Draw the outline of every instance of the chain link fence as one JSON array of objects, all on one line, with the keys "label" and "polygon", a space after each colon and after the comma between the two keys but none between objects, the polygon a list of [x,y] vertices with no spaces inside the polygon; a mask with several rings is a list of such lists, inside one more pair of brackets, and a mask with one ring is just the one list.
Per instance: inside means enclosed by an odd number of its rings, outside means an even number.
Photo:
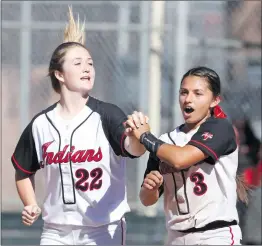
[{"label": "chain link fence", "polygon": [[[67,19],[68,4],[72,6],[74,13],[79,13],[80,19],[86,19],[86,44],[92,55],[95,63],[96,75],[95,87],[92,95],[102,100],[114,103],[121,107],[127,114],[136,109],[143,109],[147,114],[150,106],[146,106],[149,96],[147,88],[150,82],[148,72],[149,64],[146,56],[158,51],[150,50],[150,39],[152,18],[150,14],[153,10],[151,2],[127,1],[88,1],[84,2],[50,1],[2,1],[2,102],[3,124],[2,186],[3,210],[18,209],[20,205],[13,180],[14,172],[10,162],[10,157],[23,128],[35,114],[55,101],[58,97],[52,90],[50,81],[47,75],[49,60],[53,51],[62,41],[63,29]],[[186,55],[183,73],[189,68],[199,65],[205,65],[215,69],[222,78],[223,106],[232,119],[247,117],[253,122],[258,122],[261,118],[261,1],[189,1],[187,5],[187,15],[183,17],[186,29]],[[177,1],[166,1],[164,8],[164,28],[161,36],[163,47],[162,52],[156,54],[161,58],[161,116],[160,133],[174,128],[174,122],[177,116],[174,112],[176,84],[180,83],[175,73],[180,57],[179,48],[176,44],[180,27],[178,23],[179,14]],[[129,163],[127,168],[128,184],[128,198],[132,207],[136,208],[138,202],[138,189],[143,175],[140,161]],[[41,176],[37,186],[39,199],[41,199]],[[260,125],[254,129],[259,135]]]}]

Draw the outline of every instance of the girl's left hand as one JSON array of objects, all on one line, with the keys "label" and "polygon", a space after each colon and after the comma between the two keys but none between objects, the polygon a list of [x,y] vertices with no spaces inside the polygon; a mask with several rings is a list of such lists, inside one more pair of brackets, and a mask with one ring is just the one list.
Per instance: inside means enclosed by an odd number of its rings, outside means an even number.
[{"label": "girl's left hand", "polygon": [[150,127],[148,123],[150,119],[141,112],[134,111],[132,115],[128,115],[128,119],[124,124],[126,128],[126,135],[135,137],[139,140],[141,135],[145,132],[150,131]]}]

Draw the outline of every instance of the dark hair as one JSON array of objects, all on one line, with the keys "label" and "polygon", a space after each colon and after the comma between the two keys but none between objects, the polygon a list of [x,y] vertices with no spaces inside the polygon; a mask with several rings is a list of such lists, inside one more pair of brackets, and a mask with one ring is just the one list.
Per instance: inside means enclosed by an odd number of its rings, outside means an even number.
[{"label": "dark hair", "polygon": [[221,87],[220,84],[220,79],[218,74],[213,70],[209,68],[200,66],[201,67],[196,67],[191,69],[183,75],[181,82],[182,83],[185,78],[189,76],[197,76],[203,78],[205,78],[208,83],[209,88],[213,93],[214,96],[219,96],[220,94]]},{"label": "dark hair", "polygon": [[56,48],[52,55],[49,66],[49,70],[48,74],[50,77],[53,89],[58,93],[60,93],[60,84],[58,80],[55,75],[55,71],[63,72],[61,71],[63,71],[62,66],[63,68],[64,58],[67,52],[70,48],[77,47],[81,47],[85,49],[87,48],[83,45],[77,42],[65,42],[67,43],[63,43]]},{"label": "dark hair", "polygon": [[[181,84],[185,78],[189,76],[197,76],[203,78],[205,78],[208,84],[209,88],[213,93],[214,96],[219,96],[220,94],[221,88],[219,75],[213,70],[209,68],[200,66],[200,67],[193,68],[189,70],[189,71],[185,73],[181,81]],[[248,194],[250,190],[250,187],[246,182],[243,176],[244,175],[236,175],[237,194],[239,201],[240,199],[243,203],[248,204]],[[215,116],[217,118],[226,118],[226,116],[221,108],[217,105],[213,110],[212,108],[211,114]],[[219,112],[215,112],[214,110],[215,108],[219,108]]]}]

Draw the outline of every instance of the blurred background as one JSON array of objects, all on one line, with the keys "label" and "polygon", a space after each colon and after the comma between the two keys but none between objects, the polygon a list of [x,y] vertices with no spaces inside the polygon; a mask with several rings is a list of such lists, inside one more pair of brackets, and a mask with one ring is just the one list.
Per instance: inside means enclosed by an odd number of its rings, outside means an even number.
[{"label": "blurred background", "polygon": [[[94,60],[96,71],[95,87],[91,94],[99,99],[116,104],[128,114],[135,110],[141,110],[149,116],[153,132],[157,135],[171,130],[182,122],[177,96],[181,77],[188,69],[194,66],[205,65],[215,70],[220,75],[222,83],[222,106],[234,124],[239,136],[239,172],[253,186],[248,207],[238,202],[240,221],[243,232],[243,243],[261,244],[261,123],[261,1],[237,1],[81,1],[1,1],[1,58],[2,66],[1,70],[2,90],[1,101],[2,125],[2,192],[1,236],[3,245],[29,245],[38,244],[41,232],[42,219],[29,229],[21,224],[20,214],[23,207],[15,188],[14,173],[10,158],[22,131],[34,115],[58,99],[47,76],[48,67],[52,52],[62,42],[64,29],[67,18],[68,5],[73,6],[73,12],[86,22],[86,45],[91,52]],[[162,200],[155,206],[147,208],[141,206],[138,195],[146,165],[147,155],[135,161],[127,161],[128,197],[132,212],[127,215],[127,245],[163,244],[166,236]],[[37,199],[41,205],[43,182],[42,177],[36,175]]]}]

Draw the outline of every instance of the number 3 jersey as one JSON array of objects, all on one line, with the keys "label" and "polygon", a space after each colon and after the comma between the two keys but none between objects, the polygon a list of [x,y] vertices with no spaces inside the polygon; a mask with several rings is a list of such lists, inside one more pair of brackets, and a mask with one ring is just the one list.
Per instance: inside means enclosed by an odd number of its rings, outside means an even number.
[{"label": "number 3 jersey", "polygon": [[234,220],[238,221],[238,214],[236,208],[237,195],[236,192],[236,173],[238,165],[238,150],[235,139],[235,134],[232,126],[227,119],[218,119],[211,117],[198,128],[185,134],[181,129],[182,125],[169,133],[161,135],[160,139],[167,143],[183,147],[187,144],[195,146],[208,155],[208,158],[201,162],[196,164],[185,170],[178,171],[167,164],[156,160],[150,155],[147,168],[145,175],[153,170],[158,170],[164,176],[164,182],[160,189],[160,194],[164,193],[164,206],[166,217],[168,230],[186,230],[194,227],[200,228],[214,221],[220,220],[229,222]]},{"label": "number 3 jersey", "polygon": [[33,118],[22,134],[11,159],[16,171],[23,177],[28,177],[37,171],[44,175],[45,187],[44,201],[42,215],[44,221],[49,223],[79,225],[94,226],[94,227],[106,224],[120,219],[130,209],[127,203],[125,172],[125,157],[135,158],[127,153],[124,148],[124,142],[125,138],[123,122],[126,120],[126,116],[117,106],[100,101],[90,96],[87,104],[81,112],[70,121],[65,121],[58,115],[56,104],[43,111]]}]

